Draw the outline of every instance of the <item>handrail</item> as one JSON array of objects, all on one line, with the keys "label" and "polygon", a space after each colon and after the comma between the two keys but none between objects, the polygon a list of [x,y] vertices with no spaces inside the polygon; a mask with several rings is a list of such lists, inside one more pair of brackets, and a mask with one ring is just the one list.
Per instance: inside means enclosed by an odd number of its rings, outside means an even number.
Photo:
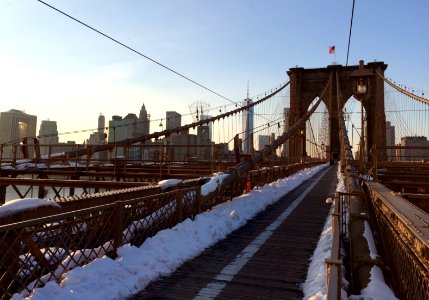
[{"label": "handrail", "polygon": [[340,248],[341,250],[341,228],[340,197],[338,192],[336,192],[334,198],[334,206],[332,216],[332,245],[330,258],[325,259],[326,267],[326,294],[328,300],[337,300],[341,299],[342,269],[342,262]]}]

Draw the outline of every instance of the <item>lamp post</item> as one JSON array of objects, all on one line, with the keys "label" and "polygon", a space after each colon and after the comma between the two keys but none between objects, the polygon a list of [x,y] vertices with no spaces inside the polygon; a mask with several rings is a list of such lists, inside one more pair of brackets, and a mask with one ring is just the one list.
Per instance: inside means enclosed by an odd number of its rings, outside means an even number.
[{"label": "lamp post", "polygon": [[369,97],[369,88],[370,78],[374,74],[369,70],[364,68],[364,63],[362,59],[359,63],[359,68],[352,73],[354,97],[360,102],[361,112],[361,132],[359,144],[359,171],[362,175],[365,170],[365,146],[364,133],[365,129],[364,124],[364,111],[363,113],[364,103],[365,99]]},{"label": "lamp post", "polygon": [[358,83],[357,90],[357,94],[362,97],[360,98],[361,116],[361,129],[360,144],[359,151],[360,149],[359,166],[359,171],[362,175],[363,174],[365,170],[365,161],[364,156],[365,158],[365,153],[364,126],[364,118],[363,105],[364,95],[366,94],[367,88],[363,79],[361,78],[360,78]]}]

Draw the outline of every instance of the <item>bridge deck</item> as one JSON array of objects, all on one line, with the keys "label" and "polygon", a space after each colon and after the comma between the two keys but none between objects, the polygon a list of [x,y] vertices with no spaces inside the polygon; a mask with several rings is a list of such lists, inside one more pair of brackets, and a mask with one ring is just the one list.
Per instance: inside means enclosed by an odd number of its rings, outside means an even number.
[{"label": "bridge deck", "polygon": [[[169,277],[163,278],[149,285],[146,289],[135,295],[132,299],[208,299],[212,298],[221,299],[302,299],[303,295],[301,287],[306,277],[310,257],[314,251],[329,210],[329,206],[325,204],[325,199],[333,196],[336,185],[336,167],[331,167],[316,184],[320,173],[283,197],[241,228],[232,233],[224,240],[219,242],[191,261],[185,264]],[[302,194],[306,192],[314,183],[315,185],[297,206],[293,209]]]}]

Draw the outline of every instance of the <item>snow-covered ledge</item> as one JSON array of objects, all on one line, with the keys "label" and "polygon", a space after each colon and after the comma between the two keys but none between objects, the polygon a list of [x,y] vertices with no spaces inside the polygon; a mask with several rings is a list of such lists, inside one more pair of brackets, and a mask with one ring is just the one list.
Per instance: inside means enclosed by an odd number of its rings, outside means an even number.
[{"label": "snow-covered ledge", "polygon": [[61,208],[61,206],[55,202],[51,200],[47,199],[33,198],[25,198],[23,199],[19,199],[8,201],[4,205],[0,206],[0,218],[3,218],[27,211],[36,210],[40,207],[45,207],[49,206],[59,208]]}]

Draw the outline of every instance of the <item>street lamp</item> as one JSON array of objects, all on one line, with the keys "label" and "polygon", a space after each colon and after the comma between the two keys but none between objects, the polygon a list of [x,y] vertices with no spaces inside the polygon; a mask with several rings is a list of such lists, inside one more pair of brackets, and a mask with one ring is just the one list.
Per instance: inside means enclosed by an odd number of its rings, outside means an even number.
[{"label": "street lamp", "polygon": [[353,72],[351,76],[353,80],[353,88],[354,96],[361,104],[361,129],[359,153],[360,153],[359,158],[359,170],[362,175],[365,170],[365,154],[364,125],[364,114],[363,112],[364,102],[369,96],[370,78],[374,74],[369,70],[364,68],[364,61],[360,60],[359,64],[359,68]]}]

